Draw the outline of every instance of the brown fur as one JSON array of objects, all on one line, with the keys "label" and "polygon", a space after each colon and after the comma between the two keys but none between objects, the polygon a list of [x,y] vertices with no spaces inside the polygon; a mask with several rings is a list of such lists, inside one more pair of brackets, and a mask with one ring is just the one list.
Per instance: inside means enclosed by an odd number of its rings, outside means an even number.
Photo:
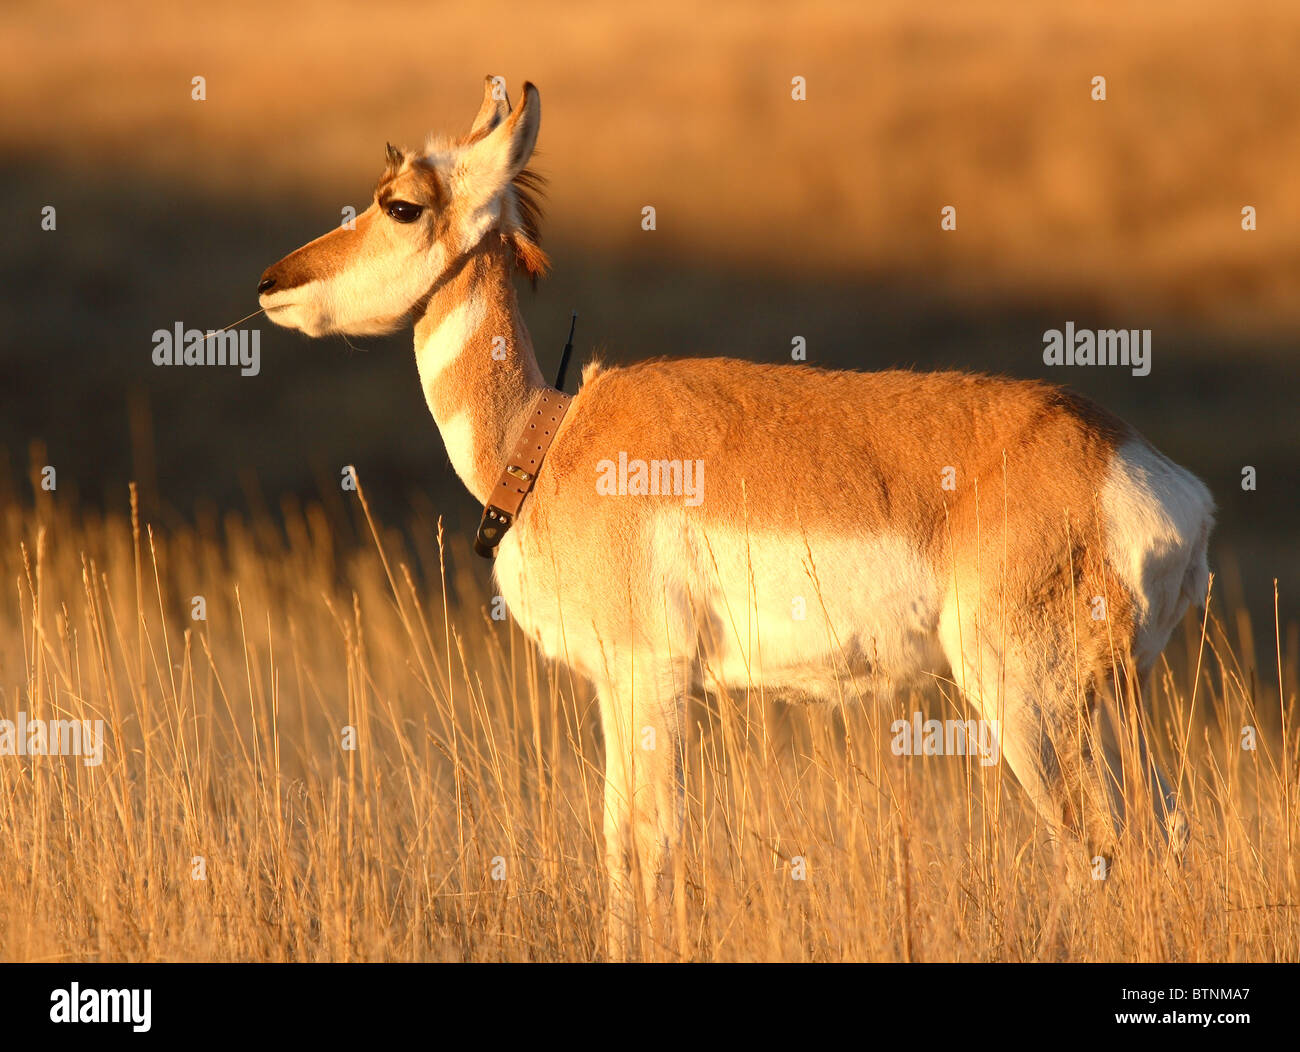
[{"label": "brown fur", "polygon": [[[504,458],[512,447],[521,422],[530,410],[535,393],[543,386],[530,338],[519,316],[516,295],[509,279],[510,256],[506,245],[501,238],[489,237],[460,261],[433,292],[415,331],[417,345],[424,341],[450,310],[486,286],[498,291],[491,298],[482,322],[469,338],[463,352],[441,372],[437,385],[424,392],[434,419],[443,424],[464,412],[469,415],[475,434],[482,438],[476,447],[470,477],[463,480],[476,498],[483,503],[500,477]],[[492,339],[499,335],[507,338],[505,361],[492,361]],[[493,367],[485,373],[480,363],[490,361]]]},{"label": "brown fur", "polygon": [[[705,529],[745,523],[748,529],[792,535],[904,533],[946,579],[955,567],[982,567],[986,581],[962,581],[973,603],[996,578],[1016,627],[1026,632],[1047,621],[1080,624],[1083,667],[1109,664],[1112,635],[1126,648],[1126,601],[1116,581],[1105,579],[1104,530],[1098,500],[1115,448],[1132,431],[1099,407],[1050,384],[960,373],[834,372],[793,365],[769,366],[726,358],[647,362],[588,375],[552,448],[536,490],[545,496],[524,507],[525,528],[563,543],[566,562],[611,536],[634,534],[640,519],[681,498],[602,499],[596,493],[597,462],[626,450],[630,459],[702,459],[709,468],[705,502],[680,514],[698,518]],[[1100,626],[1087,615],[1086,603],[1095,595],[1109,596],[1110,623]],[[941,489],[941,472],[956,467],[956,491]]]},{"label": "brown fur", "polygon": [[284,291],[342,270],[355,256],[377,214],[372,207],[358,216],[353,230],[340,226],[294,251],[264,272],[262,278],[274,278],[276,291]]}]

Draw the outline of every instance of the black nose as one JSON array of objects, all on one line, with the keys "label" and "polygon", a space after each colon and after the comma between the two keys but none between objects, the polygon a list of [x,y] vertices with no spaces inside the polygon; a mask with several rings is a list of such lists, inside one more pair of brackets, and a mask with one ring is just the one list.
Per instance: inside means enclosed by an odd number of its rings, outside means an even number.
[{"label": "black nose", "polygon": [[259,283],[257,290],[259,294],[267,292],[275,286],[276,282],[274,278],[268,277],[264,277]]}]

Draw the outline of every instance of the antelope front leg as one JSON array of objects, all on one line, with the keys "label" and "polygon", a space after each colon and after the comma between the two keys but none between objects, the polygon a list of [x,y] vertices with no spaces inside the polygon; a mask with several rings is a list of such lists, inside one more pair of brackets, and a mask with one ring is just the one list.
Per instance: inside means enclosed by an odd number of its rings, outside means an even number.
[{"label": "antelope front leg", "polygon": [[639,931],[661,935],[666,917],[672,855],[681,838],[685,809],[683,730],[684,705],[671,674],[645,674],[624,687],[611,684],[599,691],[606,752],[604,826],[608,889],[608,956],[616,960],[630,959],[640,948]]}]

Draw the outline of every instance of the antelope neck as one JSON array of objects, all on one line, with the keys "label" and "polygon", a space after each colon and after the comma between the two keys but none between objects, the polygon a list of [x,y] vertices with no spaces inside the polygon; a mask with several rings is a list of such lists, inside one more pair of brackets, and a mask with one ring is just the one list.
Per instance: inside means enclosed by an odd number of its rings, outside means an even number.
[{"label": "antelope neck", "polygon": [[491,233],[436,285],[415,328],[416,361],[425,398],[445,443],[452,466],[476,500],[486,504],[515,445],[515,441],[540,394],[549,389],[542,379],[530,337],[520,316],[512,279],[509,248]]}]

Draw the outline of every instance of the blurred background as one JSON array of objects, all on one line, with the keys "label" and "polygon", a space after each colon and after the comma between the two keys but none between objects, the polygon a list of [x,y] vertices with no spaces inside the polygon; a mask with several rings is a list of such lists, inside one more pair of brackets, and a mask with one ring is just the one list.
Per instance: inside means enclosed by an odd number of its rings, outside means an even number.
[{"label": "blurred background", "polygon": [[[1283,629],[1300,614],[1296,397],[1300,256],[1300,5],[1290,2],[1095,4],[873,2],[477,4],[129,0],[109,5],[11,0],[0,14],[0,188],[7,214],[0,257],[0,501],[31,501],[33,465],[56,466],[59,498],[113,510],[126,507],[128,480],[138,480],[145,515],[162,524],[277,509],[285,498],[341,509],[341,468],[354,464],[380,513],[406,522],[415,507],[445,516],[452,530],[470,529],[480,510],[453,475],[418,386],[409,332],[382,339],[312,341],[261,322],[261,372],[153,366],[151,333],[162,327],[218,328],[252,311],[262,268],[367,205],[388,141],[419,146],[428,132],[466,131],[488,72],[539,84],[545,113],[536,165],[551,181],[544,235],[555,275],[521,297],[544,373],[554,373],[571,308],[579,311],[578,358],[705,354],[787,362],[793,336],[806,337],[810,363],[841,368],[955,367],[1060,381],[1104,403],[1208,483],[1221,508],[1211,556],[1224,599],[1249,608],[1267,655],[1272,649],[1272,579],[1280,579]],[[1070,321],[1080,328],[1151,328],[1153,370],[1044,367],[1042,333]],[[957,231],[940,231],[943,206],[956,206]],[[641,230],[642,206],[657,208],[657,231]],[[1241,230],[1244,205],[1257,209],[1257,231]],[[1092,77],[1106,77],[1106,101],[1092,100]],[[1244,466],[1258,470],[1257,490],[1242,491]],[[790,98],[794,76],[806,78],[806,102]],[[57,229],[41,230],[44,206],[56,207]],[[206,100],[191,99],[193,76],[206,78]]]}]

